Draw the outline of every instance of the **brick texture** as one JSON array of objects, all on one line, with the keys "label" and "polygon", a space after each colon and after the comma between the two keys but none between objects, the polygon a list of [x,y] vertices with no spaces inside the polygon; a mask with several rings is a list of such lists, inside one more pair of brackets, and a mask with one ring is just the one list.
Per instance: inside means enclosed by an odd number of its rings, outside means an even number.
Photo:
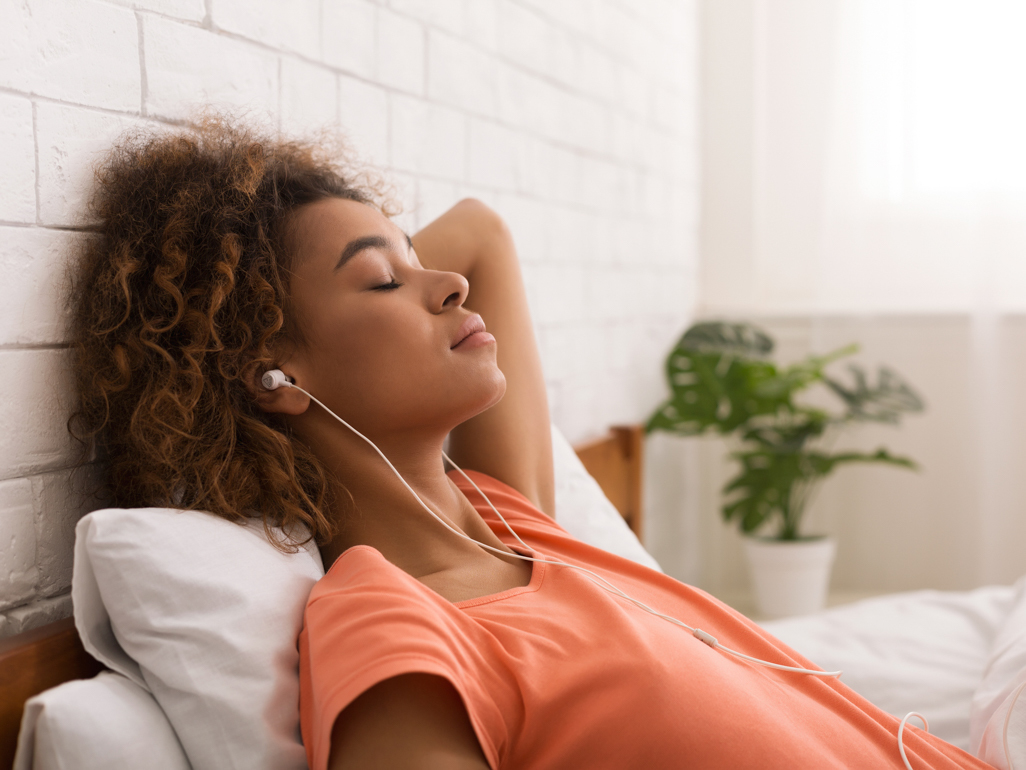
[{"label": "brick texture", "polygon": [[119,133],[181,122],[207,106],[235,110],[297,136],[326,126],[346,132],[359,155],[382,168],[405,204],[399,225],[415,231],[465,196],[479,197],[505,216],[517,244],[544,365],[553,419],[573,442],[598,433],[612,422],[642,420],[662,394],[661,359],[694,310],[697,267],[696,3],[690,0],[314,0],[15,0],[0,3],[0,377],[0,638],[67,615],[74,523],[97,504],[88,493],[98,466],[84,465],[64,426],[71,408],[65,271],[89,224],[86,206],[93,167]]},{"label": "brick texture", "polygon": [[30,99],[0,94],[0,168],[4,169],[4,184],[0,186],[0,221],[27,223],[35,223],[36,215],[35,184],[35,151],[33,131],[33,108]]},{"label": "brick texture", "polygon": [[33,94],[120,111],[138,110],[142,78],[139,65],[139,45],[136,16],[129,10],[93,0],[23,0],[0,3],[0,86],[28,94]]}]

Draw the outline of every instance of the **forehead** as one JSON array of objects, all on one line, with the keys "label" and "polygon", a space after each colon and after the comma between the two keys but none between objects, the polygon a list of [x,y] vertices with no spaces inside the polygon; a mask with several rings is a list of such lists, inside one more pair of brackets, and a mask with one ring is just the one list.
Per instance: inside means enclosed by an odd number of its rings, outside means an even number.
[{"label": "forehead", "polygon": [[381,235],[391,238],[401,235],[398,227],[376,209],[369,205],[355,201],[335,198],[328,198],[302,206],[293,213],[293,230],[299,252],[308,249],[317,251],[326,250],[336,251],[355,238],[371,235]]}]

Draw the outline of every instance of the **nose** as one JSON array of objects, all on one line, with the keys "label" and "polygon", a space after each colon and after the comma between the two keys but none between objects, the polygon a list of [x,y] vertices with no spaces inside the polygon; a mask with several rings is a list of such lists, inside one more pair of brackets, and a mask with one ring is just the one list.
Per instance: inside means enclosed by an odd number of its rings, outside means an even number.
[{"label": "nose", "polygon": [[460,273],[448,271],[437,271],[437,279],[432,291],[432,302],[435,312],[440,312],[451,307],[459,307],[463,305],[469,292],[469,284],[466,278]]}]

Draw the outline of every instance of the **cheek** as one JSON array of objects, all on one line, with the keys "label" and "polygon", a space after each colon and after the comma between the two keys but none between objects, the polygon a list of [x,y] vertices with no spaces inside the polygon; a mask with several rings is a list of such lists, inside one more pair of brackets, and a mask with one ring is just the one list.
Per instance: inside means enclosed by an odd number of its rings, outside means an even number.
[{"label": "cheek", "polygon": [[358,367],[347,376],[349,383],[347,389],[352,395],[346,407],[352,409],[354,420],[366,421],[367,428],[404,429],[448,423],[455,425],[478,414],[499,402],[505,393],[506,380],[494,360],[494,355],[483,352],[472,356],[451,355],[448,350],[398,345],[391,349],[363,351],[364,369]]},{"label": "cheek", "polygon": [[344,392],[348,398],[366,407],[385,399],[392,399],[410,392],[411,384],[432,382],[444,373],[445,355],[427,329],[396,314],[378,314],[324,328],[319,336],[317,356],[320,360],[318,369],[329,388]]}]

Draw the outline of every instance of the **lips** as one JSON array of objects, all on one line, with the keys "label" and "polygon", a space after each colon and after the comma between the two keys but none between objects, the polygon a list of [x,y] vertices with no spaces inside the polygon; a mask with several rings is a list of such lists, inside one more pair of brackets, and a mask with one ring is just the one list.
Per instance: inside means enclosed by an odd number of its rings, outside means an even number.
[{"label": "lips", "polygon": [[473,314],[464,320],[456,334],[450,349],[455,348],[468,337],[476,333],[485,331],[486,327],[481,317],[477,314]]}]

